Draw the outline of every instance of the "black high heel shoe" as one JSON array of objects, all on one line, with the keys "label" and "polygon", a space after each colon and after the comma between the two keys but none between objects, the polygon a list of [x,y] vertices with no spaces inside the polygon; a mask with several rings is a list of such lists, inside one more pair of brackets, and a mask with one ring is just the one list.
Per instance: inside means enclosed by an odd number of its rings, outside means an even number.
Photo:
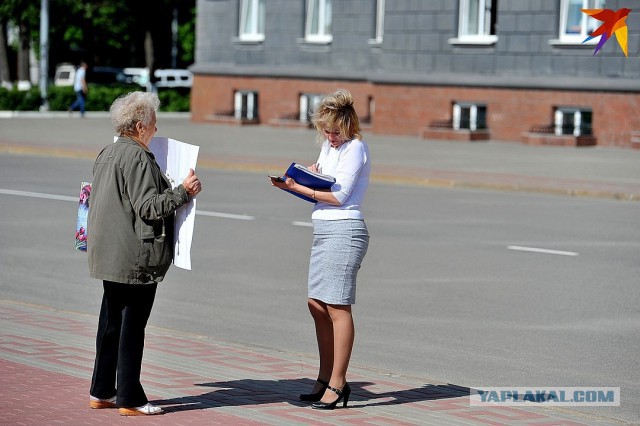
[{"label": "black high heel shoe", "polygon": [[330,386],[327,386],[327,390],[328,389],[335,393],[338,397],[334,402],[328,403],[318,402],[311,405],[312,408],[314,409],[333,410],[340,401],[343,401],[343,407],[346,407],[350,396],[351,390],[349,384],[345,382],[345,386],[341,389],[334,388]]},{"label": "black high heel shoe", "polygon": [[301,401],[314,402],[320,401],[320,400],[324,394],[325,391],[329,385],[329,383],[324,381],[320,379],[317,379],[317,382],[321,384],[322,386],[321,390],[315,393],[307,394],[300,394],[299,397]]}]

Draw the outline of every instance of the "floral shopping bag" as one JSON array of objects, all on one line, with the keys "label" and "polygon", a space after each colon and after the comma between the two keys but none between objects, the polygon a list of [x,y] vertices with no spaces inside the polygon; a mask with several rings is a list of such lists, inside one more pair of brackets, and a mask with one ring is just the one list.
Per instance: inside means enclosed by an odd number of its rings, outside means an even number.
[{"label": "floral shopping bag", "polygon": [[75,249],[82,251],[87,251],[87,239],[88,235],[87,226],[91,188],[91,183],[87,182],[82,182],[79,200],[75,238]]}]

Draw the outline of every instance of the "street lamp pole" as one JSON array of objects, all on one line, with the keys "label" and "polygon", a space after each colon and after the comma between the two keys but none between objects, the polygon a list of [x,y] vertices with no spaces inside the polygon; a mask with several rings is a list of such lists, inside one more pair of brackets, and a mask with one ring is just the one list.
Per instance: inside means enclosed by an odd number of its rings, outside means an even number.
[{"label": "street lamp pole", "polygon": [[42,102],[40,108],[41,111],[48,111],[49,109],[47,87],[48,89],[48,54],[49,40],[48,42],[49,34],[49,0],[41,0],[40,25],[40,41],[39,84],[41,99]]}]

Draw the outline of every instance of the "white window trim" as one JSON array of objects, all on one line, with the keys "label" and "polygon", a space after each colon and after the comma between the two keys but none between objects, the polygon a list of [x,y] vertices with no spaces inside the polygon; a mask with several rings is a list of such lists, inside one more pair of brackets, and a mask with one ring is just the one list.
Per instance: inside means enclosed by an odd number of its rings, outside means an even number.
[{"label": "white window trim", "polygon": [[[260,13],[264,13],[263,9],[265,6],[263,0],[240,0],[240,14],[239,33],[238,40],[241,42],[262,42],[265,38],[264,32],[259,32],[259,28]],[[244,24],[247,20],[250,20],[251,27],[251,32],[243,32]],[[251,9],[253,12],[252,16],[248,17],[247,15],[249,8],[249,3],[253,3],[253,7]]]},{"label": "white window trim", "polygon": [[[555,136],[564,136],[563,129],[564,125],[563,120],[564,112],[558,108],[555,113]],[[573,130],[573,136],[580,136],[581,116],[581,110],[577,110],[573,112],[573,118],[572,122]]]},{"label": "white window trim", "polygon": [[564,122],[564,114],[573,114],[571,124],[573,127],[573,136],[576,137],[583,135],[581,131],[583,118],[582,115],[587,112],[591,113],[591,111],[589,110],[577,108],[557,107],[554,113],[554,132],[556,136],[565,136],[569,134],[563,133]]},{"label": "white window trim", "polygon": [[[466,103],[461,102],[457,102],[453,104],[452,119],[452,126],[454,130],[463,130],[478,131],[478,108],[484,108],[486,112],[486,105],[482,104]],[[469,109],[469,129],[460,127],[461,124],[462,112],[462,108]]]},{"label": "white window trim", "polygon": [[[234,97],[234,117],[237,119],[249,119],[251,120],[257,118],[257,92],[247,91],[236,91]],[[242,102],[245,97],[247,101],[246,117],[243,117]]]},{"label": "white window trim", "polygon": [[[491,5],[492,0],[479,0],[478,9],[478,34],[468,34],[469,22],[467,19],[469,12],[469,2],[475,0],[460,0],[460,9],[458,17],[458,40],[467,41],[471,42],[476,41],[485,43],[493,39],[497,39],[498,37],[492,34],[487,34],[489,25],[491,25],[491,22],[486,22],[487,1]],[[497,12],[492,9],[491,13],[492,15]]]},{"label": "white window trim", "polygon": [[448,39],[448,43],[452,45],[492,45],[496,44],[498,40],[498,36],[494,35],[478,35],[474,36],[466,36],[455,38]]},{"label": "white window trim", "polygon": [[[561,0],[560,7],[559,26],[558,39],[553,39],[549,41],[549,45],[554,45],[579,46],[577,45],[591,46],[597,44],[600,39],[597,37],[591,40],[584,42],[588,35],[586,33],[586,25],[588,19],[593,19],[584,14],[581,24],[581,33],[577,35],[566,35],[566,28],[569,8],[569,4],[568,0]],[[583,0],[582,8],[602,8],[604,0],[595,0],[596,2],[593,7],[589,6],[589,0]]]},{"label": "white window trim", "polygon": [[[305,30],[305,42],[310,43],[327,44],[331,43],[333,38],[331,33],[327,34],[324,33],[326,11],[327,3],[332,1],[330,0],[307,0],[307,12]],[[318,2],[319,7],[318,16],[318,34],[310,34],[309,31],[310,30],[313,17],[312,11],[314,2]]]},{"label": "white window trim", "polygon": [[376,0],[376,12],[375,33],[375,37],[367,41],[369,45],[381,45],[383,41],[384,29],[385,7],[385,0]]},{"label": "white window trim", "polygon": [[[487,27],[490,23],[485,22],[485,13],[487,2],[492,2],[492,0],[479,0],[479,9],[478,24],[479,34],[467,34],[468,30],[469,1],[474,1],[472,0],[460,0],[460,6],[458,20],[459,27],[458,32],[458,37],[449,39],[448,43],[452,45],[493,45],[497,43],[498,39],[498,35],[484,34]],[[492,9],[491,14],[497,13],[498,12]]]},{"label": "white window trim", "polygon": [[308,115],[316,106],[321,100],[322,96],[321,94],[309,93],[304,93],[300,95],[299,104],[299,121],[306,123],[308,122]]}]

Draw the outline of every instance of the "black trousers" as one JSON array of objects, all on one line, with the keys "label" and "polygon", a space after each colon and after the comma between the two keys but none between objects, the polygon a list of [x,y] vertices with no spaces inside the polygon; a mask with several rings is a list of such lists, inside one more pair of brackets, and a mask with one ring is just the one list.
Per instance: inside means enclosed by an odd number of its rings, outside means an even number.
[{"label": "black trousers", "polygon": [[138,407],[146,404],[148,400],[140,382],[140,377],[146,325],[149,318],[154,301],[158,283],[136,285],[103,281],[104,290],[96,339],[96,355],[90,393],[94,397],[105,399],[117,396],[117,407]]}]

